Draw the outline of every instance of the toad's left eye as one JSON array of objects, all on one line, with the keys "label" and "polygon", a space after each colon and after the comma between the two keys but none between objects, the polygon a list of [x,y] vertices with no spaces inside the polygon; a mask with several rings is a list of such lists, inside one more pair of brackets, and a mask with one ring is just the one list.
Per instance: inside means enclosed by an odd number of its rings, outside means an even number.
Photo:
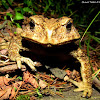
[{"label": "toad's left eye", "polygon": [[30,29],[34,29],[35,25],[35,22],[34,21],[30,21],[29,25],[30,23]]},{"label": "toad's left eye", "polygon": [[66,26],[66,28],[70,33],[71,29],[72,23],[73,22],[69,21]]}]

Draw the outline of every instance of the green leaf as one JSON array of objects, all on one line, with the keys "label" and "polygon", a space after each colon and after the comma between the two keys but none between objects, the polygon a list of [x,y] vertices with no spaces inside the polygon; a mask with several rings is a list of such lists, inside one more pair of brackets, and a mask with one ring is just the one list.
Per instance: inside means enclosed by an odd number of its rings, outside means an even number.
[{"label": "green leaf", "polygon": [[37,12],[39,10],[37,6],[34,4],[33,3],[33,7]]},{"label": "green leaf", "polygon": [[16,23],[17,28],[21,28],[20,24],[18,23]]},{"label": "green leaf", "polygon": [[14,19],[15,20],[19,20],[24,19],[24,16],[20,13],[16,12]]},{"label": "green leaf", "polygon": [[36,91],[38,95],[39,99],[40,98],[44,96],[40,93],[38,88],[37,87]]},{"label": "green leaf", "polygon": [[4,16],[4,20],[7,20],[7,16]]},{"label": "green leaf", "polygon": [[17,89],[18,88],[14,87],[15,91],[17,91]]},{"label": "green leaf", "polygon": [[23,13],[22,10],[23,12],[23,8],[20,7],[16,7],[14,10],[15,12],[19,12]]},{"label": "green leaf", "polygon": [[87,35],[93,39],[100,44],[100,38],[94,36],[87,33]]},{"label": "green leaf", "polygon": [[14,34],[17,34],[17,32],[14,32]]},{"label": "green leaf", "polygon": [[[83,35],[80,41],[82,41],[83,38],[92,24],[98,16],[100,14],[100,10],[96,15],[88,26]],[[99,42],[100,42],[100,41],[99,40]]]},{"label": "green leaf", "polygon": [[23,10],[25,12],[27,12],[33,14],[33,11],[28,7],[24,7]]},{"label": "green leaf", "polygon": [[8,0],[8,2],[12,7],[12,4],[13,0]]},{"label": "green leaf", "polygon": [[11,19],[13,15],[10,13],[5,14],[10,17]]},{"label": "green leaf", "polygon": [[30,100],[30,99],[29,95],[20,95],[15,99],[18,100]]},{"label": "green leaf", "polygon": [[22,80],[22,77],[20,76],[18,76],[17,79]]},{"label": "green leaf", "polygon": [[87,44],[87,54],[89,58],[89,48],[91,37],[89,37]]},{"label": "green leaf", "polygon": [[3,6],[7,9],[9,8],[8,4],[7,4],[6,0],[2,0],[2,2],[1,2]]},{"label": "green leaf", "polygon": [[45,11],[46,13],[49,8],[49,5],[46,5],[44,9],[44,13]]},{"label": "green leaf", "polygon": [[89,46],[86,40],[85,42],[87,46],[88,45],[90,49],[94,50],[96,49],[92,47],[92,45],[91,47],[89,43]]}]

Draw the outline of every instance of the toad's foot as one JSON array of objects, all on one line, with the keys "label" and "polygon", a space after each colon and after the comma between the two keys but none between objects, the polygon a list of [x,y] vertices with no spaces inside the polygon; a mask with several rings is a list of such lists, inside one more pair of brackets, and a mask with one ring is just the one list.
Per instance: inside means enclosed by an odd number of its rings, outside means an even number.
[{"label": "toad's foot", "polygon": [[0,43],[0,50],[4,49],[8,49],[9,43],[10,42],[5,42],[7,43]]},{"label": "toad's foot", "polygon": [[74,91],[82,91],[80,90],[85,91],[83,93],[83,97],[85,97],[89,98],[91,96],[92,92],[92,74],[91,65],[90,65],[88,56],[79,48],[75,51],[73,51],[72,50],[71,55],[73,55],[73,57],[75,57],[78,61],[79,59],[79,61],[81,65],[81,69],[80,67],[81,71],[82,81],[81,83],[74,82],[76,81],[70,80],[70,82],[71,82],[77,86],[80,87]]},{"label": "toad's foot", "polygon": [[74,89],[74,92],[83,91],[82,97],[86,97],[87,98],[91,97],[92,93],[92,87],[85,83],[81,81],[82,82],[77,82],[73,80],[68,78],[68,76],[65,76],[64,78],[65,82],[66,80],[71,82],[79,88]]},{"label": "toad's foot", "polygon": [[12,61],[16,61],[17,63],[18,68],[21,69],[21,65],[23,61],[24,62],[34,71],[36,71],[36,68],[33,66],[39,66],[38,63],[39,62],[34,62],[29,58],[24,57],[19,54],[20,50],[23,49],[21,50],[26,50],[26,49],[22,47],[22,43],[21,42],[22,38],[18,35],[18,36],[12,38],[9,45],[8,52],[8,56]]},{"label": "toad's foot", "polygon": [[18,68],[21,69],[21,63],[24,62],[34,71],[36,71],[36,68],[33,66],[35,66],[39,63],[37,62],[33,62],[30,58],[19,56],[21,57],[17,57],[16,59]]}]

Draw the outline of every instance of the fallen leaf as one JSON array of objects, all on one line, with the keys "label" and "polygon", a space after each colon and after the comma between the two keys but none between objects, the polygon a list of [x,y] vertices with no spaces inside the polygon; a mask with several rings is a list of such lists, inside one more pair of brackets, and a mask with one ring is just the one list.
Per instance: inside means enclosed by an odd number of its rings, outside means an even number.
[{"label": "fallen leaf", "polygon": [[36,88],[38,87],[38,84],[35,78],[34,79],[32,74],[31,74],[27,71],[28,72],[24,72],[24,74],[23,78],[26,83],[30,83],[32,85]]},{"label": "fallen leaf", "polygon": [[[5,92],[0,98],[0,100],[8,99],[11,93],[12,87],[11,86],[6,86],[4,90],[1,91],[0,92]],[[5,91],[6,91],[6,92]],[[1,93],[0,93],[1,94]]]},{"label": "fallen leaf", "polygon": [[64,77],[64,81],[70,80],[69,79],[69,77],[67,75]]},{"label": "fallen leaf", "polygon": [[9,99],[11,99],[15,96],[17,95],[16,92],[16,91],[20,86],[21,88],[21,86],[23,82],[24,81],[20,81],[12,84],[12,89],[11,94]]},{"label": "fallen leaf", "polygon": [[6,54],[8,50],[6,49],[4,49],[0,51],[1,54],[4,55]]},{"label": "fallen leaf", "polygon": [[39,81],[39,85],[42,89],[46,87],[47,85],[47,83],[40,79]]},{"label": "fallen leaf", "polygon": [[4,86],[5,85],[9,85],[9,81],[13,80],[15,78],[7,78],[3,76],[1,76],[0,79],[1,80],[0,83],[0,87]]},{"label": "fallen leaf", "polygon": [[70,75],[72,72],[70,70],[66,70],[67,75]]}]

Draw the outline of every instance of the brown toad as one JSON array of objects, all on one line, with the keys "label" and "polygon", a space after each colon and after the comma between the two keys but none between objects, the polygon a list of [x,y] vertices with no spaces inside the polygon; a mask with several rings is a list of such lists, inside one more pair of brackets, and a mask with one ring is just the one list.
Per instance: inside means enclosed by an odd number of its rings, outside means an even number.
[{"label": "brown toad", "polygon": [[[22,29],[18,29],[17,31],[18,35],[17,36],[12,38],[11,41],[9,48],[8,54],[11,60],[16,61],[17,61],[18,68],[21,68],[21,62],[25,62],[26,63],[30,66],[32,70],[35,70],[35,66],[34,68],[35,63],[31,59],[21,56],[20,56],[19,52],[21,48],[22,50],[22,45],[21,40],[22,42],[22,37],[28,38],[39,44],[43,45],[44,44],[48,46],[46,47],[49,47],[53,45],[61,45],[66,44],[71,41],[75,39],[79,39],[80,37],[79,33],[78,32],[73,25],[73,23],[72,19],[67,17],[63,17],[56,19],[52,18],[50,19],[46,18],[41,15],[35,15],[30,17],[29,22],[26,26],[22,27]],[[82,50],[78,48],[76,51],[72,51],[70,54],[78,60],[79,60],[80,64],[81,64],[81,68],[82,82],[78,82],[71,80],[70,81],[78,87],[75,91],[84,91],[83,93],[83,97],[90,97],[92,93],[92,78],[91,67],[89,63],[89,58],[84,54]]]}]

